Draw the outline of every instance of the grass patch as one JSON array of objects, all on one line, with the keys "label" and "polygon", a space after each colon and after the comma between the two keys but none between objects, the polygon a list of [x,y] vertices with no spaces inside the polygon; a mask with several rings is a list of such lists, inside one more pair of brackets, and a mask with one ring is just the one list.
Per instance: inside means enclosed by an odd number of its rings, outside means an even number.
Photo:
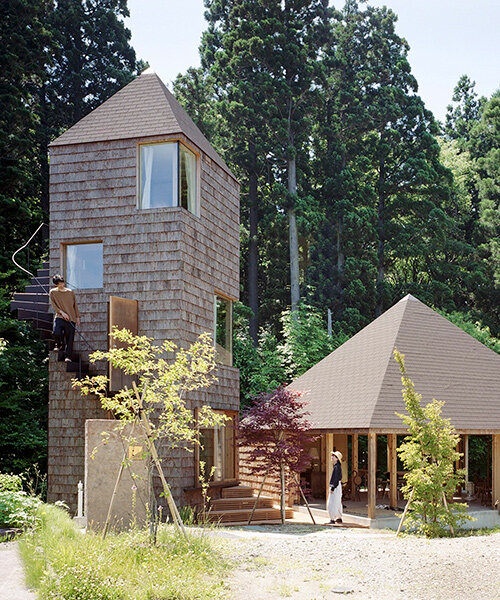
[{"label": "grass patch", "polygon": [[147,532],[139,531],[117,534],[110,533],[104,542],[100,536],[91,532],[83,534],[76,528],[66,512],[54,506],[42,505],[38,512],[38,526],[24,535],[20,542],[20,551],[24,562],[28,585],[36,589],[41,600],[199,600],[223,598],[225,589],[222,579],[227,570],[228,566],[215,542],[201,535],[190,536],[189,544],[169,526],[159,528],[157,546],[148,544]]}]

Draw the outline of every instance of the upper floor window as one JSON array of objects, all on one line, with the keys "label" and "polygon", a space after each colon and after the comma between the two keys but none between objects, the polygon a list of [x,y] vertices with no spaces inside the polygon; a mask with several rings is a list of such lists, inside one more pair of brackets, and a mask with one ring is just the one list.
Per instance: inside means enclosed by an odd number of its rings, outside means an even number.
[{"label": "upper floor window", "polygon": [[214,333],[216,353],[216,363],[232,366],[232,301],[217,295],[215,297],[215,306],[214,310],[215,316],[215,322]]},{"label": "upper floor window", "polygon": [[139,208],[144,209],[151,208],[181,206],[194,214],[198,214],[198,199],[197,164],[196,155],[184,145],[178,142],[169,142],[165,143],[145,144],[140,146],[140,173],[139,196]]},{"label": "upper floor window", "polygon": [[64,263],[65,279],[68,286],[72,289],[103,288],[103,244],[99,242],[88,243],[68,244],[64,246]]}]

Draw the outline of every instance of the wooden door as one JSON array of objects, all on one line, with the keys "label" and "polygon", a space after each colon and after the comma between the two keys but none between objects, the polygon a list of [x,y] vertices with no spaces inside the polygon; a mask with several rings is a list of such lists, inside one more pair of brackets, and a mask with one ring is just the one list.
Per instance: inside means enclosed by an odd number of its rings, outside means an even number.
[{"label": "wooden door", "polygon": [[[118,327],[120,330],[125,328],[131,331],[134,335],[138,335],[138,301],[118,297],[110,296],[109,300],[108,323],[108,334],[111,332],[113,327]],[[112,368],[109,364],[108,378],[109,376],[109,391],[118,391],[122,389],[126,386],[130,388],[134,379],[131,375],[127,375],[120,369]],[[108,337],[108,347],[124,347],[123,343]]]}]

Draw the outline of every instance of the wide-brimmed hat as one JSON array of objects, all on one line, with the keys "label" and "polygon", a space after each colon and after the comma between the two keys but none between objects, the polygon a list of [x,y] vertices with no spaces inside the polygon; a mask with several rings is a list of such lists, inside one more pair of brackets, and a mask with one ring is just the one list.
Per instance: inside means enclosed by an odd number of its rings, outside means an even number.
[{"label": "wide-brimmed hat", "polygon": [[334,455],[339,459],[337,460],[342,461],[343,456],[341,452],[339,451],[332,451],[331,453],[332,457]]}]

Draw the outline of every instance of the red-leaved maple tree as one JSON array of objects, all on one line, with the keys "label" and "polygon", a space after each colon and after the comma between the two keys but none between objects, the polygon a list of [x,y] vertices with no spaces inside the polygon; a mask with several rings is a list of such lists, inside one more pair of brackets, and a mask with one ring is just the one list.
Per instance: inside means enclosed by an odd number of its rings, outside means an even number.
[{"label": "red-leaved maple tree", "polygon": [[239,426],[239,444],[244,446],[249,460],[251,473],[265,477],[279,475],[281,484],[281,517],[283,524],[285,520],[285,480],[288,473],[294,483],[298,482],[300,473],[310,466],[311,460],[305,445],[312,440],[308,432],[310,425],[306,418],[308,413],[304,411],[305,403],[300,400],[303,392],[290,390],[281,385],[274,391],[261,394],[254,399],[253,403],[244,413]]}]

